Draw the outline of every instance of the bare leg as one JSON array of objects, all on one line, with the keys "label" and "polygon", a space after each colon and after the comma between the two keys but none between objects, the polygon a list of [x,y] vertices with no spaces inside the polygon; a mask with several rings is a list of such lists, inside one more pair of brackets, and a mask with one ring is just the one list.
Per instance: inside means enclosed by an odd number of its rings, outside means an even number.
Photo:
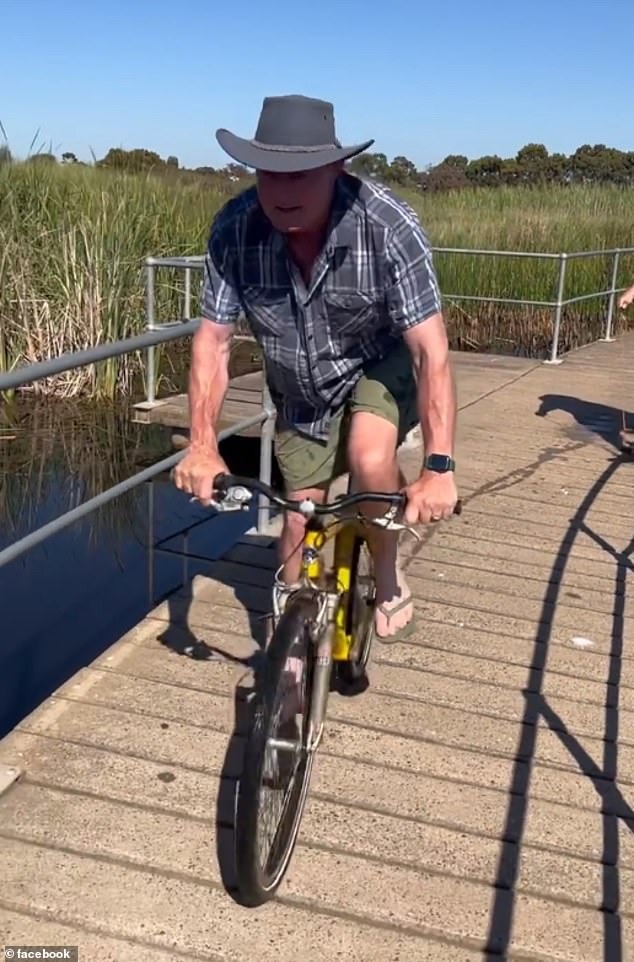
[{"label": "bare leg", "polygon": [[[397,431],[394,425],[377,415],[359,410],[352,416],[348,444],[348,455],[353,486],[356,490],[395,491],[403,487],[404,479],[399,468],[396,455]],[[380,637],[388,637],[409,623],[413,616],[413,603],[406,604],[389,619],[378,607],[382,605],[387,612],[397,607],[410,593],[398,563],[398,532],[387,532],[374,527],[370,529],[369,538],[374,563],[377,593],[377,609],[375,615],[376,634]],[[384,513],[386,507],[376,504],[364,504],[363,510],[369,517]]]},{"label": "bare leg", "polygon": [[[283,566],[280,577],[287,584],[294,584],[299,580],[301,569],[301,556],[305,522],[301,515],[295,513],[285,512],[283,528],[278,544],[279,564]],[[290,500],[300,500],[304,498],[310,498],[319,503],[323,502],[325,498],[325,490],[316,488],[291,492],[288,496]]]}]

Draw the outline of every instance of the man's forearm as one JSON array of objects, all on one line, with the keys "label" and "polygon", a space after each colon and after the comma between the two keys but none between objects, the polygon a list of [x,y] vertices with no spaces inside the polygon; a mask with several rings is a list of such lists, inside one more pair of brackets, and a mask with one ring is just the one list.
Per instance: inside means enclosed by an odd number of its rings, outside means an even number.
[{"label": "man's forearm", "polygon": [[190,434],[190,447],[199,449],[213,451],[217,450],[217,424],[227,389],[229,378],[228,374],[230,339],[226,337],[219,338],[204,320],[193,338],[189,386]]},{"label": "man's forearm", "polygon": [[418,383],[418,411],[426,454],[436,453],[453,456],[455,440],[456,414],[456,394],[453,374],[449,360],[446,356],[437,361],[422,356],[415,361]]}]

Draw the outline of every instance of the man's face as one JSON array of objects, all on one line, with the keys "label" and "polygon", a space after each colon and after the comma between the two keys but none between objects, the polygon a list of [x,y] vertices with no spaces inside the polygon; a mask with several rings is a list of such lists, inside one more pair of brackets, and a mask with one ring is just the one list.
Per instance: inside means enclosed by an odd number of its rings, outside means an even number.
[{"label": "man's face", "polygon": [[318,230],[324,226],[328,219],[336,181],[342,169],[342,164],[338,163],[312,170],[289,173],[275,173],[257,170],[257,188],[259,201],[263,210],[275,229],[283,233],[294,233]]}]

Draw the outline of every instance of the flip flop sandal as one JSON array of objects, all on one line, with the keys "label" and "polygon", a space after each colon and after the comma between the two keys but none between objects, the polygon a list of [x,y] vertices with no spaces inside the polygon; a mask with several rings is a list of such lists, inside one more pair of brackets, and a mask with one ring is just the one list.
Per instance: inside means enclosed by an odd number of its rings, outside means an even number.
[{"label": "flip flop sandal", "polygon": [[[376,629],[376,623],[374,629],[374,637],[382,644],[393,644],[401,641],[411,635],[415,627],[415,611],[409,622],[394,633],[389,635],[379,635]],[[411,593],[394,607],[388,609],[385,604],[378,605],[377,610],[381,612],[386,618],[389,626],[392,616],[405,607],[412,603],[413,599]]]}]

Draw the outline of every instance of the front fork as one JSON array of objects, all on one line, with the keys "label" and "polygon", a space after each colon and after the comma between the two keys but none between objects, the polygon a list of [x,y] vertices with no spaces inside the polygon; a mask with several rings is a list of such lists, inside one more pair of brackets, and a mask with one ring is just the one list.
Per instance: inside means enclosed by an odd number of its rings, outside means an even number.
[{"label": "front fork", "polygon": [[311,642],[314,649],[312,663],[313,678],[306,739],[306,751],[313,752],[318,748],[323,735],[333,662],[332,652],[336,625],[336,614],[340,596],[335,592],[326,592],[314,625],[311,630]]}]

